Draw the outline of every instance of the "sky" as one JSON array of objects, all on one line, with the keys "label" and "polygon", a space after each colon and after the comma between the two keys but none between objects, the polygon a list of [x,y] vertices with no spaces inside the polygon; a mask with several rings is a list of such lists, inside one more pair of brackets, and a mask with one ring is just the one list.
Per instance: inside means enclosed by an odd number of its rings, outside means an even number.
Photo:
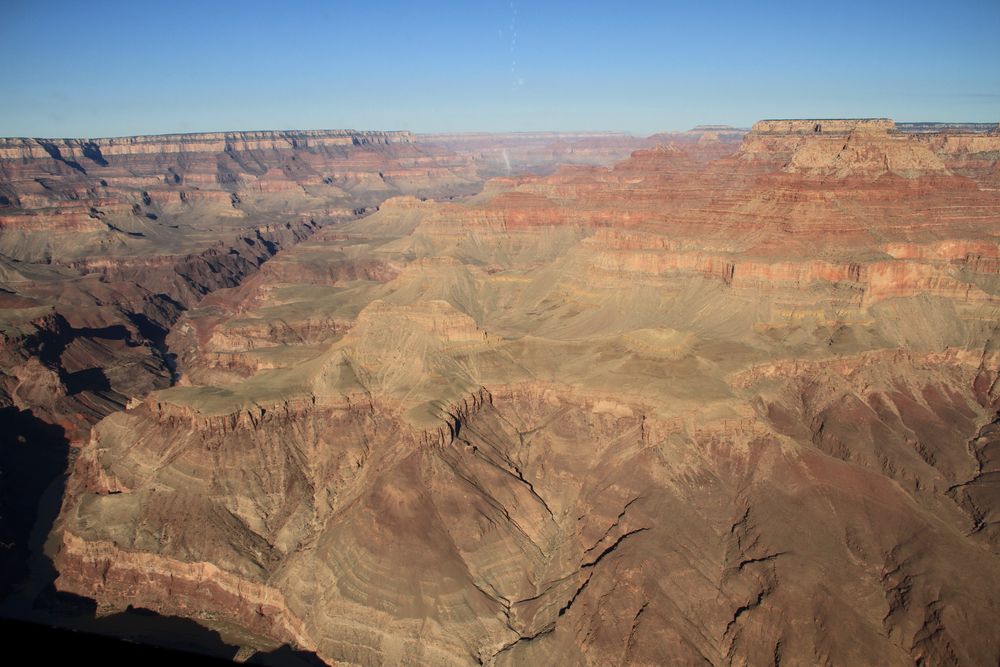
[{"label": "sky", "polygon": [[81,137],[250,129],[407,129],[415,132],[581,130],[614,130],[645,134],[708,123],[748,126],[762,117],[890,117],[898,120],[1000,122],[1000,0],[784,2],[763,0],[736,2],[646,2],[474,0],[432,2],[285,0],[281,2],[231,1],[4,0],[0,30],[0,136]]}]

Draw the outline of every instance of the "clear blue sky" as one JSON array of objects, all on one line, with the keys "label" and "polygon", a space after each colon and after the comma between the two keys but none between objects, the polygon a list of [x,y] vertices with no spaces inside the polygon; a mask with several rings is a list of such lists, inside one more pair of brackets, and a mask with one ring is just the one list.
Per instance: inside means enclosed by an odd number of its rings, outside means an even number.
[{"label": "clear blue sky", "polygon": [[0,30],[0,136],[97,136],[184,131],[302,128],[408,129],[420,132],[483,130],[500,131],[609,129],[648,133],[713,122],[745,126],[760,118],[886,116],[901,120],[1000,121],[1000,0],[936,2],[900,1],[587,2],[465,0],[450,2],[162,0],[158,2],[102,0],[4,0]]}]

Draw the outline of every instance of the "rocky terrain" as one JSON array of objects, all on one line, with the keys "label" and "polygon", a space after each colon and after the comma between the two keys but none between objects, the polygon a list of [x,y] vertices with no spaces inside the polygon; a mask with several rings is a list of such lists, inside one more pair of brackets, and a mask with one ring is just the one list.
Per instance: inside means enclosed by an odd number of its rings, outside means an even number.
[{"label": "rocky terrain", "polygon": [[[5,458],[60,436],[72,445],[65,496],[48,541],[60,591],[96,600],[104,615],[136,607],[199,621],[248,655],[286,644],[331,664],[996,664],[1000,658],[1000,383],[1000,132],[996,127],[903,125],[874,120],[760,121],[748,134],[717,126],[639,141],[615,136],[556,138],[413,137],[386,133],[270,133],[53,143],[11,140],[2,146],[3,392],[6,419],[22,433],[4,444]],[[5,490],[5,509],[23,501]]]},{"label": "rocky terrain", "polygon": [[[216,289],[236,286],[271,257],[321,229],[372,212],[388,197],[404,194],[420,197],[461,197],[480,191],[483,180],[473,151],[457,152],[431,137],[416,137],[404,132],[296,131],[292,132],[238,132],[81,140],[0,139],[0,413],[4,421],[0,502],[0,538],[4,543],[0,598],[25,574],[26,550],[40,497],[51,497],[55,513],[68,460],[89,437],[91,426],[109,413],[177,380],[175,358],[164,338],[180,315]],[[537,150],[563,137],[538,134],[530,144]],[[526,142],[515,137],[504,140],[515,150]]]}]

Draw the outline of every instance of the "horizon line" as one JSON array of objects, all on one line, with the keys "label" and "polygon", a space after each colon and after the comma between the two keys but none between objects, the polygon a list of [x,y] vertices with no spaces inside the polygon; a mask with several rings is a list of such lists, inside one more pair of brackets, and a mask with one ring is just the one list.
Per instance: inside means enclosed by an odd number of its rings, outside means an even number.
[{"label": "horizon line", "polygon": [[423,137],[466,135],[470,136],[479,135],[504,136],[558,134],[583,135],[619,135],[646,138],[660,134],[680,134],[699,131],[727,130],[749,132],[755,123],[778,121],[841,121],[888,120],[900,125],[996,126],[1000,129],[1000,121],[917,120],[897,121],[889,117],[861,116],[857,117],[786,117],[762,118],[747,126],[716,123],[702,123],[686,129],[661,129],[649,133],[631,130],[611,129],[480,130],[470,129],[443,131],[424,131],[404,129],[305,128],[241,129],[154,132],[96,136],[56,136],[4,135],[0,137],[2,141],[21,140],[50,141],[54,140],[79,141],[118,140],[145,137],[197,136],[201,135],[266,133],[273,134],[311,132],[336,132],[350,134],[378,133],[383,134],[399,134]]}]

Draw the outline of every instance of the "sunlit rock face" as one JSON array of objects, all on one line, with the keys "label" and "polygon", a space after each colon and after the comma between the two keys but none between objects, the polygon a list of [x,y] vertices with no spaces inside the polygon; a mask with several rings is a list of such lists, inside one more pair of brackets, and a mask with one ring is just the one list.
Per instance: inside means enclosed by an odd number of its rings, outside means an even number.
[{"label": "sunlit rock face", "polygon": [[[1000,420],[1000,258],[999,135],[959,128],[913,130],[878,120],[761,121],[739,142],[726,127],[654,138],[612,166],[577,164],[548,173],[494,178],[474,196],[406,192],[305,231],[235,283],[207,290],[171,318],[162,345],[177,360],[168,381],[97,422],[79,449],[58,523],[57,588],[97,599],[106,610],[132,605],[244,629],[247,643],[288,642],[332,664],[995,664],[1000,656],[995,620],[1000,612]],[[40,363],[29,386],[61,386]],[[475,178],[457,157],[446,179]],[[35,327],[56,332],[67,326],[52,316]]]}]

